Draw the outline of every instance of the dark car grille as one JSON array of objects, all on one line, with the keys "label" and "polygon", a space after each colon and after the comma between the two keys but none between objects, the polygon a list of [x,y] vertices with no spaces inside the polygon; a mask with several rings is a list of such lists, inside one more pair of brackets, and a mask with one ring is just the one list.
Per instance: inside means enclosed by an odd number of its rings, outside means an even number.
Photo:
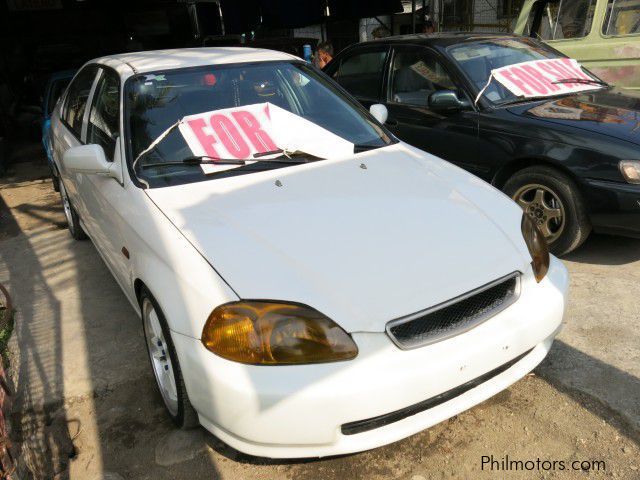
[{"label": "dark car grille", "polygon": [[437,342],[454,336],[464,332],[478,325],[506,308],[518,299],[519,291],[519,273],[514,273],[449,301],[416,314],[389,322],[387,326],[387,331],[391,338],[400,348],[408,349]]}]

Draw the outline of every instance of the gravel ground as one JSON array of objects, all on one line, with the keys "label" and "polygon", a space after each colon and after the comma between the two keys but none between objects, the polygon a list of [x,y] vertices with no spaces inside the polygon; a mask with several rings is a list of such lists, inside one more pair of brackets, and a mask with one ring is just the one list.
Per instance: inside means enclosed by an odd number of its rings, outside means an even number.
[{"label": "gravel ground", "polygon": [[[636,299],[640,296],[640,241],[595,235],[566,261],[572,275],[571,295],[564,329],[547,359],[530,375],[487,402],[408,439],[372,451],[340,457],[301,461],[271,461],[247,456],[230,449],[202,429],[186,432],[175,431],[165,418],[160,397],[155,393],[151,371],[139,362],[143,339],[129,312],[107,315],[104,304],[92,299],[106,296],[110,302],[127,302],[109,277],[90,243],[77,247],[81,260],[68,276],[78,269],[82,274],[61,279],[60,289],[81,281],[86,286],[84,316],[102,315],[115,329],[133,332],[131,346],[77,329],[67,334],[83,339],[84,348],[71,351],[100,363],[103,369],[89,369],[89,395],[73,389],[73,368],[64,365],[75,356],[59,355],[58,395],[17,409],[14,419],[27,464],[44,478],[101,479],[321,479],[377,479],[398,478],[412,480],[448,478],[599,478],[640,479],[640,313]],[[60,203],[40,163],[16,165],[12,176],[0,183],[0,282],[6,283],[20,300],[13,343],[13,363],[34,364],[33,357],[26,358],[21,344],[30,340],[24,324],[39,314],[47,317],[46,304],[28,305],[31,292],[15,278],[21,271],[38,267],[20,253],[39,234],[48,238],[35,251],[36,258],[66,258],[69,253]],[[498,470],[505,458],[514,461],[539,461],[532,471]],[[16,377],[20,398],[36,397],[34,384],[26,374]],[[572,471],[573,461],[590,462],[591,471]],[[62,276],[61,268],[72,260],[56,262],[55,273]],[[56,305],[71,301],[54,293]],[[30,281],[39,282],[38,272],[31,272]],[[483,459],[496,461],[492,470]]]}]

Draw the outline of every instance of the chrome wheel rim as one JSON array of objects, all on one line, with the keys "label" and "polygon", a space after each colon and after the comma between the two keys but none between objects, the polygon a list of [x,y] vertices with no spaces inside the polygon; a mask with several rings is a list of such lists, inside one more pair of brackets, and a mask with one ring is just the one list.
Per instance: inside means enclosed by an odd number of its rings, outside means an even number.
[{"label": "chrome wheel rim", "polygon": [[143,318],[145,335],[147,344],[148,352],[158,387],[166,407],[172,415],[177,415],[178,411],[178,398],[174,370],[169,353],[168,348],[158,316],[151,302],[145,298],[143,302]]},{"label": "chrome wheel rim", "polygon": [[514,195],[513,199],[536,224],[549,243],[556,241],[560,236],[565,228],[566,220],[565,208],[561,200],[552,190],[545,186],[540,184],[527,184],[519,189]]},{"label": "chrome wheel rim", "polygon": [[71,208],[67,193],[62,181],[60,181],[60,193],[62,201],[64,213],[68,223],[70,229],[73,229],[73,221],[71,212]]}]

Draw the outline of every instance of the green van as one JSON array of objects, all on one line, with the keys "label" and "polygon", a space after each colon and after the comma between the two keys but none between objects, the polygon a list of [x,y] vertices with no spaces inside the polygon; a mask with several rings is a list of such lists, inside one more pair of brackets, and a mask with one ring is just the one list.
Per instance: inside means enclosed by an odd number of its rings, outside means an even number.
[{"label": "green van", "polygon": [[525,0],[514,31],[515,33],[539,38],[569,57],[579,60],[584,66],[604,80],[617,86],[636,89],[640,89],[640,0]]}]

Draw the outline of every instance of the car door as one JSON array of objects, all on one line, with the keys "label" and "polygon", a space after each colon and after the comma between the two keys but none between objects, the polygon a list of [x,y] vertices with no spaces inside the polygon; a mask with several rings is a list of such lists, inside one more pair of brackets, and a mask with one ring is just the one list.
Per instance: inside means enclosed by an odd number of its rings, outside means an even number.
[{"label": "car door", "polygon": [[[54,122],[52,131],[54,160],[58,171],[65,173],[62,161],[64,153],[71,148],[82,145],[85,133],[87,105],[91,91],[95,82],[98,71],[97,65],[87,65],[78,72],[67,89],[58,122]],[[74,177],[64,174],[61,179],[70,199],[77,212],[82,216],[84,209],[84,204],[79,196],[76,182]]]},{"label": "car door", "polygon": [[[386,125],[397,137],[410,144],[458,165],[477,174],[479,169],[475,160],[478,150],[478,116],[460,82],[437,53],[426,47],[418,45],[404,45],[392,47],[388,79],[386,83],[386,104],[388,111],[388,118]],[[459,98],[468,100],[469,106],[461,109],[451,110],[435,110],[429,106],[429,96],[436,91],[456,91]]]},{"label": "car door", "polygon": [[388,45],[368,45],[346,53],[327,66],[325,72],[329,75],[367,108],[376,103],[380,103],[382,94],[383,76],[389,49]]},{"label": "car door", "polygon": [[[77,174],[79,194],[82,197],[86,212],[82,222],[87,226],[88,233],[118,281],[124,288],[130,284],[127,256],[123,251],[125,229],[122,214],[114,205],[123,204],[123,198],[126,194],[122,181],[106,175],[84,174]],[[116,170],[123,174],[123,163],[121,155],[120,132],[120,119],[121,91],[120,76],[114,71],[107,68],[100,68],[87,115],[86,144],[95,144],[102,147],[107,161],[116,163]]]}]

